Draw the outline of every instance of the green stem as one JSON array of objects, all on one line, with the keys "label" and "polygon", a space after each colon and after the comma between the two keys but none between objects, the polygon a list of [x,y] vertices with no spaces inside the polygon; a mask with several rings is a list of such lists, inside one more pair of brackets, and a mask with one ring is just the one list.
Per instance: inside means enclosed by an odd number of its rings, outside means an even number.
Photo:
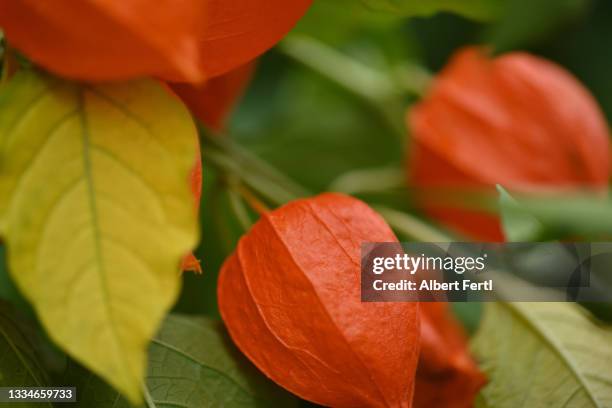
[{"label": "green stem", "polygon": [[345,55],[317,40],[303,35],[292,35],[287,37],[279,44],[278,49],[284,54],[338,85],[366,102],[385,122],[394,133],[403,139],[406,132],[403,117],[405,106],[402,90],[406,90],[392,80],[393,76],[379,71]]},{"label": "green stem", "polygon": [[309,37],[300,35],[292,35],[283,40],[279,45],[279,49],[286,55],[341,86],[342,87],[376,106],[398,97],[397,89],[393,82],[384,74],[341,53],[319,41]]},{"label": "green stem", "polygon": [[374,206],[374,209],[388,222],[391,227],[403,237],[421,242],[445,243],[454,241],[453,237],[442,232],[413,216],[407,213],[382,206]]},{"label": "green stem", "polygon": [[200,135],[204,161],[213,165],[228,174],[234,175],[251,189],[258,193],[275,205],[281,205],[296,198],[310,196],[310,192],[271,166],[244,149],[227,137],[216,136],[201,128]]},{"label": "green stem", "polygon": [[241,196],[237,192],[230,188],[229,193],[229,202],[235,216],[239,223],[241,227],[245,232],[251,229],[252,223],[247,209]]},{"label": "green stem", "polygon": [[[262,161],[254,155],[247,153],[229,138],[216,137],[203,130],[199,133],[202,145],[203,162],[212,165],[236,180],[244,184],[255,193],[266,198],[273,204],[278,206],[295,199],[312,195],[307,190],[285,176],[277,170]],[[375,208],[389,223],[396,231],[407,238],[425,242],[449,242],[453,240],[450,236],[446,235],[413,216],[387,207],[379,206]],[[277,180],[283,180],[283,183],[279,184],[267,177],[271,175]]]},{"label": "green stem", "polygon": [[396,82],[406,93],[423,98],[433,79],[433,75],[425,68],[419,65],[409,62],[405,62],[394,69]]},{"label": "green stem", "polygon": [[398,167],[387,167],[383,168],[360,169],[347,172],[336,178],[329,186],[329,190],[348,194],[367,193],[389,191],[399,188],[405,188],[405,180],[404,171]]},{"label": "green stem", "polygon": [[311,194],[295,194],[289,191],[284,187],[277,183],[272,181],[256,169],[250,168],[246,169],[225,153],[218,151],[204,149],[204,159],[207,163],[216,167],[226,174],[230,174],[236,177],[250,188],[256,191],[269,202],[275,205],[281,205],[300,197],[307,196]]}]

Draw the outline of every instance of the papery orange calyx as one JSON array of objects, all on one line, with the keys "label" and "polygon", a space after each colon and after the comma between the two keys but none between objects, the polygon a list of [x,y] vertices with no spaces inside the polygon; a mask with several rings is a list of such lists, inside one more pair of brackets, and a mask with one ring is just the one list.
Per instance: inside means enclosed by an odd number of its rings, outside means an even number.
[{"label": "papery orange calyx", "polygon": [[256,65],[256,61],[251,61],[223,75],[211,79],[202,84],[176,83],[168,84],[171,88],[181,99],[190,110],[194,116],[212,130],[219,131],[223,129],[228,118],[234,107],[244,92],[255,70]]},{"label": "papery orange calyx", "polygon": [[[569,73],[554,63],[526,53],[516,52],[493,58],[480,48],[467,48],[458,52],[434,81],[425,98],[411,109],[407,118],[414,144],[407,162],[409,182],[426,197],[433,191],[448,191],[455,195],[465,191],[494,196],[494,184],[500,184],[512,191],[539,193],[585,189],[606,191],[610,169],[610,144],[606,121],[596,102],[585,87]],[[423,198],[420,203],[429,215],[452,228],[478,239],[497,241],[503,240],[498,218],[480,211],[470,211],[453,204],[447,199],[427,200]]]},{"label": "papery orange calyx", "polygon": [[165,73],[191,81],[200,81],[205,79],[200,67],[200,53],[198,41],[199,21],[204,14],[204,2],[196,0],[161,0],[154,3],[143,0],[122,1],[112,0],[60,0],[48,1],[26,0],[20,1],[0,0],[0,24],[9,42],[34,62],[59,75],[73,79],[94,81],[119,80],[141,76],[153,76]]},{"label": "papery orange calyx", "polygon": [[291,30],[312,4],[312,0],[231,0],[206,0],[206,18],[207,24],[203,25],[199,33],[199,47],[201,51],[201,70],[207,78],[218,76],[247,63],[275,45],[279,41]]},{"label": "papery orange calyx", "polygon": [[234,342],[264,374],[285,388],[303,398],[323,405],[337,407],[411,407],[420,336],[418,303],[362,303],[360,296],[360,273],[361,243],[367,241],[396,241],[394,234],[382,218],[361,201],[340,194],[324,194],[313,198],[298,200],[265,214],[240,241],[236,250],[224,263],[219,279],[218,294],[220,312]]},{"label": "papery orange calyx", "polygon": [[215,0],[160,0],[153,3],[143,0],[59,0],[49,1],[27,0],[0,0],[0,26],[9,42],[35,63],[60,76],[84,81],[108,81],[123,80],[144,76],[153,76],[171,82],[200,83],[230,71],[250,61],[276,44],[295,25],[311,4],[311,0],[282,1],[240,0],[229,1]]},{"label": "papery orange calyx", "polygon": [[421,328],[421,351],[417,370],[414,405],[415,408],[443,407],[448,408],[469,408],[473,406],[477,393],[486,383],[486,378],[476,365],[469,352],[467,337],[459,323],[452,314],[448,303],[442,302],[421,302],[420,306]]}]

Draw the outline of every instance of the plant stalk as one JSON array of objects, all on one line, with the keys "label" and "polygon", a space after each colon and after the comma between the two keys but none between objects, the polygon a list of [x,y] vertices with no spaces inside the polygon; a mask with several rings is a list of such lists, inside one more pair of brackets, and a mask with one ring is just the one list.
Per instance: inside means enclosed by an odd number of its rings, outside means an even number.
[{"label": "plant stalk", "polygon": [[[249,192],[249,204],[254,205],[254,209],[259,212],[268,212],[267,207],[257,199],[256,194],[266,199],[275,206],[279,206],[296,199],[311,196],[310,192],[287,177],[279,171],[237,145],[232,139],[226,137],[213,135],[204,129],[200,130],[203,163],[211,165],[231,177],[235,178],[237,182],[247,187],[239,193],[246,199],[244,192]],[[449,242],[454,239],[413,216],[406,213],[382,206],[374,207],[399,234],[407,238],[423,242]]]},{"label": "plant stalk", "polygon": [[[381,72],[356,60],[313,38],[302,35],[292,35],[285,38],[278,46],[280,52],[346,90],[365,102],[373,111],[377,113],[393,133],[403,140],[406,133],[403,117],[405,106],[403,91],[407,89],[399,85],[391,79],[393,75]],[[407,80],[404,74],[402,83]]]}]

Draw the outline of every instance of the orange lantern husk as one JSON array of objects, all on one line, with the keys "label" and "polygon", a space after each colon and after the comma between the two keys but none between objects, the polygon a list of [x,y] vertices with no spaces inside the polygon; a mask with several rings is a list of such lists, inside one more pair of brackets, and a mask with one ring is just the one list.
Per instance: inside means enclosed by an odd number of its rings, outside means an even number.
[{"label": "orange lantern husk", "polygon": [[503,241],[498,217],[480,210],[467,209],[456,204],[456,195],[476,193],[494,198],[494,185],[499,184],[512,191],[541,194],[559,191],[606,190],[609,177],[610,161],[609,133],[605,119],[595,100],[584,86],[568,72],[554,63],[526,53],[516,52],[493,58],[484,50],[472,47],[460,50],[437,77],[424,98],[409,111],[407,118],[413,141],[407,164],[409,184],[417,190],[419,205],[432,217],[453,229],[477,239],[489,241]]},{"label": "orange lantern husk", "polygon": [[359,200],[339,194],[324,194],[313,198],[297,200],[264,215],[240,241],[236,250],[223,264],[218,285],[218,301],[221,314],[233,340],[244,354],[269,378],[298,396],[319,404],[336,407],[412,407],[415,370],[418,357],[420,330],[417,303],[362,303],[360,297],[360,262],[362,241],[397,241],[393,233],[381,217]]}]

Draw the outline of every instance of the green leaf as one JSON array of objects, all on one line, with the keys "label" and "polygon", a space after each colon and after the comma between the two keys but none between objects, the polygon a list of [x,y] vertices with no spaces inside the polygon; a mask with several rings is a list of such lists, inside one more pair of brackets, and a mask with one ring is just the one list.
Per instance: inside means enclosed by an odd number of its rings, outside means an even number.
[{"label": "green leaf", "polygon": [[65,82],[26,69],[15,76],[0,94],[0,233],[7,242],[10,272],[19,289],[33,305],[43,325],[52,339],[72,356],[109,381],[133,401],[140,401],[148,342],[177,296],[180,285],[179,265],[181,259],[197,242],[197,224],[188,179],[197,151],[197,135],[188,111],[157,82],[150,80],[101,85],[89,85]]},{"label": "green leaf", "polygon": [[542,227],[539,233],[540,237],[555,238],[564,238],[568,236],[579,236],[585,238],[600,239],[609,237],[612,230],[612,201],[606,196],[592,194],[590,195],[563,195],[540,198],[527,196],[514,196],[515,203],[511,205],[514,219],[522,218],[524,224],[528,218],[535,219]]},{"label": "green leaf", "polygon": [[[33,346],[30,342],[27,335],[23,333],[21,329],[15,321],[15,317],[8,306],[4,303],[0,303],[0,387],[39,387],[49,386],[47,374],[41,364]],[[45,404],[35,403],[24,403],[18,405],[21,407],[39,407],[44,406],[51,407],[50,403]]]},{"label": "green leaf", "polygon": [[472,349],[489,378],[489,384],[481,391],[476,407],[512,408],[521,406],[530,407],[598,407],[611,406],[612,397],[612,330],[596,325],[582,308],[570,303],[487,303],[484,321],[472,344]]},{"label": "green leaf", "polygon": [[537,219],[523,209],[517,201],[502,187],[498,185],[497,189],[499,193],[499,202],[502,225],[506,240],[510,242],[522,242],[537,241],[542,234],[544,226]]},{"label": "green leaf", "polygon": [[[190,317],[171,314],[166,320],[160,332],[152,342],[149,352],[149,369],[147,377],[147,402],[150,407],[165,408],[181,407],[186,408],[217,407],[236,408],[259,407],[296,407],[297,400],[265,378],[266,377],[247,361],[232,344],[220,322],[201,317]],[[70,365],[64,384],[75,384],[80,390],[79,406],[90,408],[130,407],[114,390],[92,374],[75,365]]]},{"label": "green leaf", "polygon": [[499,16],[504,4],[502,0],[363,0],[367,6],[371,7],[377,10],[383,10],[407,16],[429,16],[439,12],[453,12],[477,20],[492,20]]}]

